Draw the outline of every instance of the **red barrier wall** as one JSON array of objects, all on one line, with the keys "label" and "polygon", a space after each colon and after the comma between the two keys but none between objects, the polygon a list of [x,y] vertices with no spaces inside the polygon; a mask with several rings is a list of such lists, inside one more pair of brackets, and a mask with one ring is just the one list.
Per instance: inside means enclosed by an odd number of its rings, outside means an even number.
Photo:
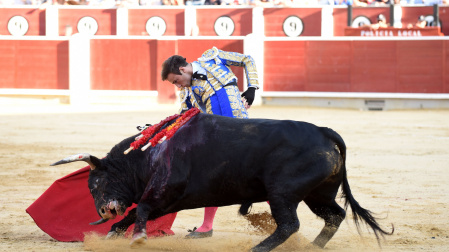
[{"label": "red barrier wall", "polygon": [[412,7],[403,8],[402,11],[402,21],[403,27],[407,27],[408,24],[415,24],[418,19],[420,15],[428,16],[429,15],[433,15],[433,6],[410,6]]},{"label": "red barrier wall", "polygon": [[441,32],[446,35],[449,35],[449,6],[440,6],[439,9],[439,16],[442,23]]},{"label": "red barrier wall", "polygon": [[7,28],[9,20],[14,16],[21,16],[25,18],[28,22],[29,28],[25,35],[27,36],[32,35],[36,36],[37,35],[45,35],[45,10],[36,9],[32,8],[0,8],[0,35],[11,35]]},{"label": "red barrier wall", "polygon": [[[265,35],[269,37],[279,36],[285,37],[282,27],[284,20],[291,15],[296,15],[304,21],[304,30],[301,36],[321,36],[321,8],[264,8],[265,22]],[[117,9],[103,9],[84,6],[63,6],[58,9],[59,19],[58,34],[63,37],[66,33],[66,26],[71,26],[73,34],[78,32],[77,27],[78,21],[85,16],[91,16],[98,22],[99,28],[96,35],[116,35]],[[146,21],[153,16],[159,16],[166,21],[167,29],[164,35],[173,36],[184,36],[185,8],[130,8],[128,17],[129,25],[128,31],[130,35],[147,35],[145,27]],[[206,7],[202,6],[196,9],[197,13],[197,21],[200,36],[216,36],[213,25],[219,16],[228,16],[232,18],[235,24],[235,30],[232,36],[244,36],[252,33],[252,8]],[[0,8],[0,35],[11,35],[7,29],[7,24],[10,18],[17,15],[26,18],[29,24],[29,31],[24,35],[45,35],[46,10],[34,8]],[[404,6],[403,11],[402,22],[404,26],[410,23],[415,23],[418,15],[433,15],[433,6]],[[353,7],[353,18],[360,16],[366,16],[374,23],[378,14],[383,13],[389,22],[389,7]],[[347,7],[335,6],[333,14],[334,22],[334,36],[344,36],[344,30],[347,25]],[[440,5],[438,14],[442,24],[442,33],[449,36],[449,6]]]},{"label": "red barrier wall", "polygon": [[234,21],[235,29],[232,36],[245,36],[252,33],[252,8],[197,8],[197,25],[199,29],[199,36],[215,36],[217,35],[214,30],[214,26],[215,22],[219,17],[224,16],[228,16]]},{"label": "red barrier wall", "polygon": [[17,88],[40,89],[68,89],[68,41],[34,40],[0,40],[0,88]]},{"label": "red barrier wall", "polygon": [[[382,13],[387,19],[387,23],[391,23],[390,18],[390,11],[389,7],[354,7],[352,17],[351,23],[356,17],[362,16],[367,18],[373,23],[377,23],[377,16]],[[348,28],[348,8],[334,8],[334,14],[333,12],[334,22],[334,36],[346,36],[344,31],[347,26]],[[415,23],[417,19],[416,16]]]},{"label": "red barrier wall", "polygon": [[444,91],[445,93],[449,93],[449,43],[446,41],[444,44],[444,48],[443,55],[444,59],[442,62],[443,66],[442,69],[443,67]]},{"label": "red barrier wall", "polygon": [[306,60],[305,56],[305,47],[306,41],[266,41],[264,44],[265,47],[264,52],[264,91],[290,91],[305,90],[305,81],[307,77],[305,64]]},{"label": "red barrier wall", "polygon": [[264,91],[306,91],[347,92],[437,93],[445,93],[449,92],[448,65],[448,57],[449,41],[433,40],[362,41],[265,41]]},{"label": "red barrier wall", "polygon": [[[402,8],[402,23],[403,27],[407,27],[408,24],[415,24],[419,16],[422,15],[428,16],[429,15],[433,15],[433,6],[407,6]],[[353,20],[359,16],[364,16],[370,19],[372,23],[377,23],[377,15],[382,14],[386,16],[388,23],[391,23],[390,16],[390,12],[389,7],[354,7],[353,10]],[[335,8],[333,16],[334,18],[334,36],[344,36],[344,30],[347,25],[347,8]],[[441,31],[444,35],[449,35],[449,6],[439,6],[439,16],[442,24]]]},{"label": "red barrier wall", "polygon": [[442,62],[446,61],[446,56],[444,52],[448,45],[448,41],[427,41],[397,41],[396,46],[398,55],[397,58],[397,84],[396,88],[402,92],[413,93],[444,93],[449,91],[447,82],[444,78],[443,71],[444,67]]},{"label": "red barrier wall", "polygon": [[347,26],[347,14],[347,8],[334,8],[333,12],[334,24],[334,36],[344,36],[344,31]]},{"label": "red barrier wall", "polygon": [[304,26],[304,30],[300,36],[321,36],[321,8],[264,8],[263,12],[265,21],[265,36],[280,36],[284,37],[286,36],[283,30],[283,24],[286,18],[293,15],[299,17],[303,22]]},{"label": "red barrier wall", "polygon": [[166,23],[166,31],[164,35],[173,36],[183,36],[184,34],[185,13],[184,8],[180,9],[128,9],[128,35],[143,35],[148,36],[146,29],[146,23],[148,19],[154,16],[162,17]]},{"label": "red barrier wall", "polygon": [[[305,91],[328,92],[377,92],[400,93],[449,93],[449,40],[397,39],[399,40],[338,40],[330,41],[320,40],[300,41],[286,40],[266,41],[264,53],[264,72],[264,91]],[[243,52],[243,39],[222,39],[199,40],[194,38],[173,40],[155,39],[91,39],[91,87],[95,90],[158,90],[160,103],[174,102],[176,98],[176,87],[160,80],[161,63],[173,54],[183,55],[189,62],[194,61],[207,49],[213,46],[228,51]],[[8,40],[2,39],[0,45],[0,88],[57,89],[69,89],[68,81],[69,73],[68,41],[42,40]],[[239,67],[232,67],[239,80],[239,87],[243,92],[243,69]]]},{"label": "red barrier wall", "polygon": [[177,50],[178,40],[160,40],[156,42],[158,47],[156,61],[158,61],[156,71],[158,77],[156,79],[158,95],[158,102],[163,103],[172,103],[176,102],[177,97],[176,96],[177,87],[167,82],[168,81],[162,82],[160,75],[162,68],[162,63],[169,57],[175,54],[182,55],[182,53]]},{"label": "red barrier wall", "polygon": [[[94,90],[156,90],[156,79],[158,76],[155,71],[155,67],[158,63],[156,61],[157,49],[155,40],[111,39],[93,39],[91,42],[91,88]],[[121,53],[111,53],[113,52],[123,52]]]},{"label": "red barrier wall", "polygon": [[58,9],[59,21],[59,35],[63,37],[66,33],[66,26],[71,26],[74,33],[78,33],[77,25],[79,20],[85,16],[89,16],[93,18],[97,21],[98,25],[98,32],[94,35],[116,35],[116,25],[117,21],[116,14],[116,9],[92,9],[84,8],[78,9],[72,8],[68,9],[64,8]]}]

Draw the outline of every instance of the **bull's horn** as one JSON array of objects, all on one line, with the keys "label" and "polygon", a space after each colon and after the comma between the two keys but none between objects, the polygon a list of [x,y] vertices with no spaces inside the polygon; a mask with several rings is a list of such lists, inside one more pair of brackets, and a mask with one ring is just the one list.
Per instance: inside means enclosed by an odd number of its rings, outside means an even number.
[{"label": "bull's horn", "polygon": [[91,225],[98,225],[106,222],[110,219],[103,219],[103,218],[95,222],[89,223]]},{"label": "bull's horn", "polygon": [[50,165],[52,166],[69,163],[71,162],[80,161],[84,161],[88,163],[90,166],[93,171],[96,167],[93,163],[91,159],[91,155],[87,153],[80,153],[82,154],[78,154],[70,156],[52,164]]}]

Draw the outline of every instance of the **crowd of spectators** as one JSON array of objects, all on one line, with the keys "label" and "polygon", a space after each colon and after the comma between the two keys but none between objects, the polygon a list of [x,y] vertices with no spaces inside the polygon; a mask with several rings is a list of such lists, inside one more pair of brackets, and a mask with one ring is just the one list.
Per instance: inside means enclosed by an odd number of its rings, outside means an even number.
[{"label": "crowd of spectators", "polygon": [[[0,6],[5,5],[32,5],[36,6],[47,5],[79,5],[102,6],[108,7],[115,6],[135,7],[140,6],[168,5],[173,6],[196,5],[236,5],[259,6],[267,7],[276,6],[281,6],[289,7],[296,6],[319,5],[350,5],[359,7],[362,6],[376,6],[389,5],[394,0],[0,0]],[[412,5],[417,4],[432,5],[436,4],[443,5],[449,4],[449,0],[401,0],[401,5]]]}]

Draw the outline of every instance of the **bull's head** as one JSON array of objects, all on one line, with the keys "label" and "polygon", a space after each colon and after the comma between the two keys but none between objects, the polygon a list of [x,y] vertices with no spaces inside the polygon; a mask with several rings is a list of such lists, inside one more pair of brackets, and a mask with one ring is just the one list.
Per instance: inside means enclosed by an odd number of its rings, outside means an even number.
[{"label": "bull's head", "polygon": [[94,199],[97,211],[101,218],[100,220],[89,224],[94,225],[104,223],[110,219],[114,219],[118,214],[123,215],[131,203],[129,203],[123,199],[119,199],[121,194],[116,190],[121,187],[120,185],[120,179],[117,179],[114,173],[108,172],[108,167],[107,162],[89,154],[85,153],[70,156],[52,164],[52,166],[78,161],[84,161],[88,163],[91,169],[88,181],[88,186]]}]

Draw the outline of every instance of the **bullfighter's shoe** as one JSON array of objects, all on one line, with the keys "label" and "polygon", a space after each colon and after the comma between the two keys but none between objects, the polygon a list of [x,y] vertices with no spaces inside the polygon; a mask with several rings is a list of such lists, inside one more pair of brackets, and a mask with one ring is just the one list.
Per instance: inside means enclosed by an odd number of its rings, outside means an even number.
[{"label": "bullfighter's shoe", "polygon": [[194,239],[203,238],[212,237],[213,231],[213,229],[209,230],[211,231],[203,232],[198,232],[194,231],[197,229],[196,227],[192,230],[188,230],[188,232],[191,232],[184,238],[190,239]]}]

